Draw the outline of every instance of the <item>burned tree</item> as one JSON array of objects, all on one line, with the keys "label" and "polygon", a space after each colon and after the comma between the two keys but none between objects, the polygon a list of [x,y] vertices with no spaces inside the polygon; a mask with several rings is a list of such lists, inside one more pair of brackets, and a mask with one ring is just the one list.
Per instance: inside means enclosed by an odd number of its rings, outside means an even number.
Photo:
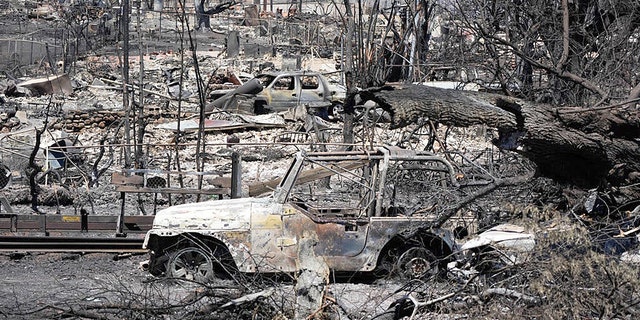
[{"label": "burned tree", "polygon": [[[638,80],[638,56],[632,53],[638,51],[638,28],[640,24],[640,7],[638,3],[621,1],[601,2],[591,0],[569,1],[500,2],[489,0],[463,0],[444,10],[442,16],[447,23],[448,39],[456,41],[442,44],[440,51],[448,54],[432,55],[432,59],[453,65],[475,76],[465,80],[476,82],[506,94],[549,103],[588,106],[599,106],[638,98],[640,91]],[[462,55],[451,55],[456,46],[463,48]]]},{"label": "burned tree", "polygon": [[539,173],[551,177],[589,187],[597,186],[602,183],[611,183],[617,185],[637,182],[640,175],[640,148],[637,142],[639,130],[638,112],[634,109],[614,106],[606,109],[586,109],[560,108],[499,95],[441,89],[422,86],[407,86],[400,88],[386,88],[361,92],[363,98],[373,100],[392,114],[394,127],[401,127],[422,118],[428,118],[445,124],[464,127],[477,124],[485,124],[490,127],[497,129],[498,135],[493,142],[500,149],[517,152],[530,159],[538,165]]}]

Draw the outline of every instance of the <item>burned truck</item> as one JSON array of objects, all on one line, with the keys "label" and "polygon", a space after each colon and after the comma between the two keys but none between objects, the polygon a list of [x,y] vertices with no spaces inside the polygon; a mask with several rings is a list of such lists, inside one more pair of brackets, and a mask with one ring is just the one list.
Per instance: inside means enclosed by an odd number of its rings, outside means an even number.
[{"label": "burned truck", "polygon": [[346,87],[330,83],[321,73],[310,71],[283,71],[279,72],[269,72],[258,75],[234,90],[216,90],[213,94],[217,98],[207,106],[206,111],[210,112],[216,108],[240,113],[257,114],[263,114],[273,112],[282,112],[303,105],[309,107],[311,111],[327,119],[333,118],[334,114],[340,112],[346,95]]},{"label": "burned truck", "polygon": [[328,152],[298,152],[283,177],[253,189],[253,193],[271,190],[267,196],[235,199],[228,199],[173,206],[158,212],[143,244],[150,251],[149,270],[154,275],[204,281],[240,273],[294,273],[300,270],[299,252],[303,243],[314,242],[313,251],[336,274],[370,273],[379,276],[395,276],[403,278],[421,278],[441,272],[456,250],[452,232],[430,226],[434,218],[429,213],[438,197],[429,190],[444,185],[456,186],[457,182],[453,166],[443,158],[429,153],[381,146],[375,150]]}]

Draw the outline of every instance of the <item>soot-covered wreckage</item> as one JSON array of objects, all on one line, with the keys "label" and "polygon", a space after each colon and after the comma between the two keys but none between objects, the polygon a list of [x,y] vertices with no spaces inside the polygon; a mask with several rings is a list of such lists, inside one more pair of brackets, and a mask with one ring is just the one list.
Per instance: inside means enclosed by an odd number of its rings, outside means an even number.
[{"label": "soot-covered wreckage", "polygon": [[444,186],[457,188],[460,184],[453,167],[446,159],[429,153],[386,147],[368,151],[320,152],[299,152],[282,179],[254,187],[254,193],[266,192],[268,196],[237,199],[229,199],[174,206],[158,212],[145,240],[145,247],[150,249],[149,271],[153,274],[207,281],[217,276],[225,276],[236,272],[253,273],[300,272],[299,250],[305,239],[315,239],[313,249],[315,256],[323,258],[329,269],[338,272],[372,272],[379,275],[393,275],[409,278],[418,278],[436,273],[451,260],[456,248],[453,232],[431,226],[434,219],[431,209],[440,205],[441,197],[433,197],[433,191]]}]

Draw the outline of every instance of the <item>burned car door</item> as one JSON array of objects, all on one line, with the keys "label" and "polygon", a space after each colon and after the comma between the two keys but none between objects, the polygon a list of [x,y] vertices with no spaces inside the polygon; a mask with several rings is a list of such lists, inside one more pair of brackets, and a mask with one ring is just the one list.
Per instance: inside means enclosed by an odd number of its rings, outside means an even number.
[{"label": "burned car door", "polygon": [[256,267],[256,272],[294,272],[299,264],[297,260],[298,258],[299,245],[304,237],[315,236],[318,240],[314,248],[315,254],[326,259],[330,266],[339,270],[358,270],[360,266],[344,268],[340,261],[354,257],[361,253],[365,245],[368,228],[368,219],[356,219],[354,214],[350,218],[348,211],[337,209],[312,209],[306,208],[300,203],[293,202],[283,206],[280,213],[272,212],[254,213],[252,218],[251,237],[251,258]]},{"label": "burned car door", "polygon": [[299,94],[296,89],[296,77],[289,75],[282,75],[274,79],[268,89],[271,100],[269,102],[270,108],[276,111],[284,110],[296,106],[299,99]]},{"label": "burned car door", "polygon": [[366,161],[333,161],[325,162],[318,159],[309,159],[305,164],[306,171],[297,178],[298,184],[293,188],[284,205],[285,211],[289,210],[290,214],[283,216],[283,237],[296,245],[284,249],[288,256],[296,256],[298,249],[297,244],[302,237],[309,236],[317,236],[317,242],[314,247],[315,254],[324,258],[331,269],[338,271],[355,271],[363,269],[362,262],[368,259],[353,259],[362,253],[366,245],[369,228],[369,211],[373,209],[371,198],[374,193],[368,178],[374,168],[368,166]]},{"label": "burned car door", "polygon": [[289,239],[291,247],[282,248],[288,257],[297,257],[298,245],[302,237],[315,236],[317,240],[314,249],[316,256],[323,257],[330,268],[336,271],[353,271],[360,270],[361,266],[352,258],[361,254],[366,244],[367,234],[369,226],[367,219],[356,219],[357,214],[351,214],[346,209],[329,208],[321,209],[305,208],[294,202],[290,205],[291,210],[295,210],[295,214],[283,216],[283,239]]},{"label": "burned car door", "polygon": [[279,111],[294,107],[300,104],[306,104],[312,107],[327,107],[330,103],[328,95],[328,90],[324,85],[323,81],[318,74],[296,74],[292,75],[281,75],[276,78],[269,87],[270,105],[271,109]]}]

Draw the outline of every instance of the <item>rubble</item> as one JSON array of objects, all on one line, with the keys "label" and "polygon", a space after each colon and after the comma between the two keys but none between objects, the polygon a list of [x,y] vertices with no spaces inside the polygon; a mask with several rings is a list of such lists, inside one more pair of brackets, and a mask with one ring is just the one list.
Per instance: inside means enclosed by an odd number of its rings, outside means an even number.
[{"label": "rubble", "polygon": [[69,132],[80,132],[84,129],[94,128],[105,129],[119,122],[124,116],[124,111],[117,111],[98,109],[85,109],[83,110],[72,110],[68,111],[65,117],[56,122],[52,127],[55,129],[63,129]]},{"label": "rubble", "polygon": [[17,111],[14,108],[0,107],[0,132],[6,133],[12,131],[12,129],[19,126],[21,122],[19,118],[16,115]]},{"label": "rubble", "polygon": [[470,250],[485,246],[491,246],[495,248],[516,250],[521,251],[527,251],[532,250],[535,244],[535,236],[531,233],[527,233],[523,227],[509,224],[503,224],[491,228],[479,234],[475,237],[467,241],[462,245],[461,250]]},{"label": "rubble", "polygon": [[462,244],[460,248],[462,254],[467,255],[466,259],[470,259],[471,267],[481,272],[493,272],[506,267],[526,262],[527,254],[533,250],[535,246],[535,234],[526,232],[524,227],[510,224],[501,224],[480,233]]}]

